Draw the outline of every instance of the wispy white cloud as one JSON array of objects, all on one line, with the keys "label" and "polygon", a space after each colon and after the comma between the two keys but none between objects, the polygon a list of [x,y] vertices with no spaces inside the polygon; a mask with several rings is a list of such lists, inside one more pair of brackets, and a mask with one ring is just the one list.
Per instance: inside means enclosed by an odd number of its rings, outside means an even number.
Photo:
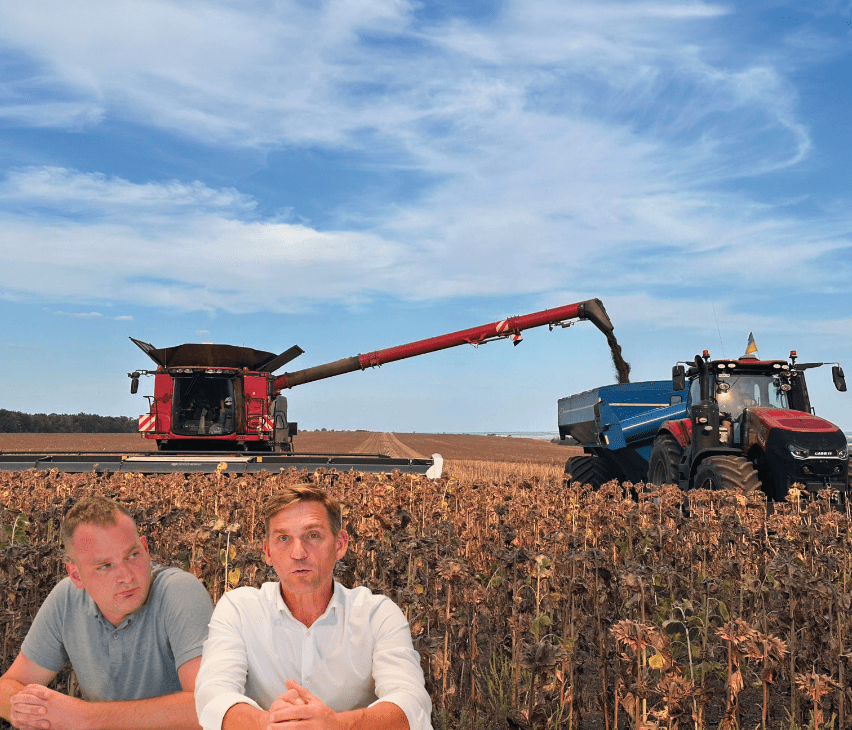
[{"label": "wispy white cloud", "polygon": [[255,204],[251,198],[231,188],[214,190],[198,182],[184,183],[173,181],[162,183],[139,184],[97,173],[83,173],[58,167],[47,166],[10,171],[0,185],[0,197],[6,204],[43,205],[45,211],[61,216],[90,211],[93,215],[114,217],[117,221],[129,209],[137,215],[146,210],[153,215],[165,215],[177,211],[183,212],[189,208],[201,211],[226,210],[231,213],[250,214]]},{"label": "wispy white cloud", "polygon": [[100,312],[65,312],[65,311],[54,311],[54,315],[80,319],[97,319],[103,316]]},{"label": "wispy white cloud", "polygon": [[55,128],[77,130],[94,126],[103,120],[103,109],[88,103],[61,102],[45,103],[41,103],[0,105],[0,121],[20,126],[40,128]]}]

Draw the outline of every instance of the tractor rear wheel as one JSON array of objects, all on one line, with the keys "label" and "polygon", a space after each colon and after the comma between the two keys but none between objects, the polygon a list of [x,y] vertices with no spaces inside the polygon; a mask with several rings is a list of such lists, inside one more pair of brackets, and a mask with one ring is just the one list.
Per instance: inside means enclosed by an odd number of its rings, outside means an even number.
[{"label": "tractor rear wheel", "polygon": [[669,434],[663,434],[655,438],[649,462],[648,481],[656,485],[671,484],[678,484],[678,466],[681,460],[683,451],[681,446],[674,437]]},{"label": "tractor rear wheel", "polygon": [[710,456],[700,463],[697,469],[693,488],[718,490],[731,489],[737,490],[745,494],[761,489],[761,483],[756,470],[751,462],[743,456]]},{"label": "tractor rear wheel", "polygon": [[587,484],[597,489],[604,484],[617,478],[617,476],[603,459],[593,455],[583,455],[569,458],[566,464],[565,470],[566,480],[570,478],[570,482],[578,482],[582,484]]}]

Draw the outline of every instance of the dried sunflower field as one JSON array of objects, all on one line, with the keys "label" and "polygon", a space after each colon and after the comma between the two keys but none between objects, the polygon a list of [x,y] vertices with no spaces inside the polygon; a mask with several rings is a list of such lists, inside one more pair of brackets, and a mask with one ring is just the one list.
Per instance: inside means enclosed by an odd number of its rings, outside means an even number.
[{"label": "dried sunflower field", "polygon": [[281,485],[312,478],[345,503],[344,523],[351,536],[349,554],[339,563],[337,578],[347,585],[365,585],[394,599],[408,615],[434,707],[435,730],[526,728],[743,728],[852,727],[852,693],[849,689],[852,556],[848,515],[830,509],[826,502],[793,500],[768,512],[762,496],[691,492],[688,507],[679,489],[610,484],[595,493],[578,484],[565,486],[557,469],[467,468],[460,462],[437,482],[410,475],[363,475],[350,473],[154,476],[0,472],[0,573],[3,670],[10,664],[41,601],[64,572],[57,532],[62,515],[75,500],[89,493],[107,494],[129,505],[158,562],[180,566],[201,577],[215,601],[226,589],[274,579],[262,557],[262,502]]}]

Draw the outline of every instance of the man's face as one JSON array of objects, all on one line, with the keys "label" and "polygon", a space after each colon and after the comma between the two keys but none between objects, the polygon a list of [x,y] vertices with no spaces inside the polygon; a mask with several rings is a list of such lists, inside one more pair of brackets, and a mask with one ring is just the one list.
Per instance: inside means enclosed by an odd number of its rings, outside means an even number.
[{"label": "man's face", "polygon": [[66,569],[76,587],[87,591],[108,621],[117,626],[129,615],[138,609],[147,598],[151,580],[151,562],[145,538],[138,535],[133,520],[119,512],[113,525],[102,526],[83,523],[76,529],[68,549],[72,561],[66,564]]},{"label": "man's face", "polygon": [[345,554],[348,543],[348,534],[343,530],[333,535],[327,512],[323,504],[314,501],[292,503],[272,517],[269,524],[269,532],[263,546],[267,564],[272,566],[279,577],[284,595],[299,595],[317,594],[332,587],[334,563]]}]

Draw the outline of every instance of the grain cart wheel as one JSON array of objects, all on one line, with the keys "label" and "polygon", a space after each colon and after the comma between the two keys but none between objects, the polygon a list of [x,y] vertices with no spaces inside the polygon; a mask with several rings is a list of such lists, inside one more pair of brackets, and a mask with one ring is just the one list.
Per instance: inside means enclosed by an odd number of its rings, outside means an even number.
[{"label": "grain cart wheel", "polygon": [[566,482],[570,474],[570,482],[578,482],[582,484],[588,484],[597,490],[603,484],[618,478],[601,458],[593,455],[583,455],[569,458],[565,466]]},{"label": "grain cart wheel", "polygon": [[710,456],[700,463],[697,469],[694,484],[695,489],[710,489],[715,490],[732,489],[737,490],[745,494],[761,489],[761,483],[757,473],[752,463],[742,456]]},{"label": "grain cart wheel", "polygon": [[682,448],[675,438],[669,434],[663,434],[655,438],[649,462],[648,481],[656,485],[671,484],[678,484],[678,469],[682,456]]}]

